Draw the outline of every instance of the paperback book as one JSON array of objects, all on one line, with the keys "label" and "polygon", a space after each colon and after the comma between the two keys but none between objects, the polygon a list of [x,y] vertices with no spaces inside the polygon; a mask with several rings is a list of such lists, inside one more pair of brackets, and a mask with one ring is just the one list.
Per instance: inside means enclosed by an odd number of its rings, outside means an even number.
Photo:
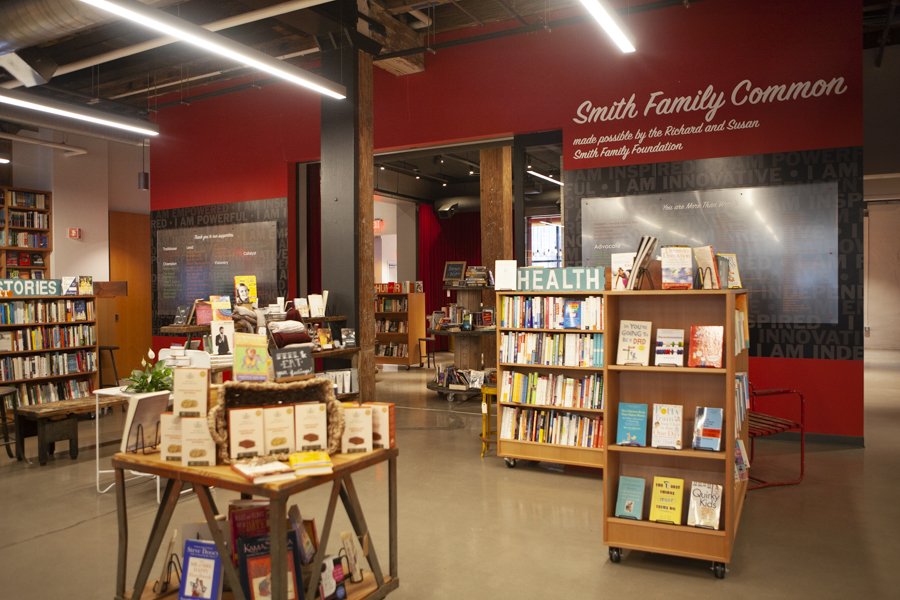
[{"label": "paperback book", "polygon": [[696,278],[699,285],[695,286],[698,289],[722,289],[719,278],[717,260],[712,246],[702,246],[693,248],[694,255],[696,260],[698,269]]},{"label": "paperback book", "polygon": [[618,410],[618,415],[616,443],[622,445],[642,447],[646,447],[648,406],[644,404],[620,403]]},{"label": "paperback book", "polygon": [[688,368],[689,367],[712,368],[722,368],[723,364],[722,359],[724,330],[724,326],[691,326]]},{"label": "paperback book", "polygon": [[615,515],[616,517],[637,520],[642,520],[643,516],[643,504],[644,490],[646,482],[644,478],[637,478],[624,476],[620,476],[618,494]]},{"label": "paperback book", "polygon": [[624,290],[628,289],[628,283],[631,276],[634,261],[636,256],[636,252],[630,252],[626,253],[614,253],[610,255],[611,259],[611,290]]},{"label": "paperback book", "polygon": [[333,349],[332,333],[330,328],[317,328],[317,334],[319,343],[321,350],[326,350]]},{"label": "paperback book", "polygon": [[651,330],[652,322],[623,320],[620,323],[617,358],[616,365],[632,365],[649,366],[649,361]]},{"label": "paperback book", "polygon": [[[270,537],[268,533],[261,536],[240,539],[237,543],[239,572],[242,586],[246,600],[259,600],[268,599],[272,597]],[[304,596],[299,549],[299,545],[294,529],[288,529],[287,534],[287,600],[303,600]]]},{"label": "paperback book", "polygon": [[718,530],[720,518],[723,489],[721,485],[693,481],[691,488],[691,494],[688,512],[687,526],[690,526]]},{"label": "paperback book", "polygon": [[680,367],[684,366],[684,329],[658,329],[655,350],[655,366]]},{"label": "paperback book", "polygon": [[662,246],[661,251],[662,289],[691,289],[693,284],[693,263],[690,246]]},{"label": "paperback book", "polygon": [[257,301],[257,285],[255,276],[234,276],[235,298],[235,305],[253,304]]},{"label": "paperback book", "polygon": [[719,253],[718,257],[726,259],[728,263],[728,270],[727,287],[730,289],[740,289],[742,286],[738,268],[738,263],[736,254]]},{"label": "paperback book", "polygon": [[681,525],[682,519],[682,508],[684,485],[684,480],[677,478],[654,476],[649,520],[651,521]]},{"label": "paperback book", "polygon": [[692,446],[694,449],[701,450],[717,451],[721,450],[721,446],[723,419],[723,409],[719,408],[703,407],[698,406],[695,411],[694,430]]},{"label": "paperback book", "polygon": [[682,406],[669,404],[654,404],[654,411],[652,437],[652,447],[657,448],[674,449],[678,450],[682,449]]},{"label": "paperback book", "polygon": [[233,373],[235,381],[266,381],[268,372],[267,340],[265,335],[260,335],[244,333],[234,333],[234,368]]},{"label": "paperback book", "polygon": [[185,540],[181,583],[179,591],[178,600],[190,600],[194,598],[219,599],[222,595],[222,563],[214,542],[203,540]]},{"label": "paperback book", "polygon": [[351,328],[341,328],[341,339],[343,347],[356,347],[356,330]]},{"label": "paperback book", "polygon": [[78,285],[79,295],[93,295],[93,285],[92,276],[78,276]]}]

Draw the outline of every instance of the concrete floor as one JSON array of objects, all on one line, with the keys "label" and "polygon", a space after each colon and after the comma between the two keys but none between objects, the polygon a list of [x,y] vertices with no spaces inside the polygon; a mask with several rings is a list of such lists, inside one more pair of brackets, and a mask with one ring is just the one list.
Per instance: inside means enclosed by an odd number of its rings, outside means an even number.
[{"label": "concrete floor", "polygon": [[[900,526],[892,501],[900,496],[900,480],[895,473],[900,453],[900,352],[870,351],[866,353],[866,450],[808,445],[806,478],[802,485],[749,492],[726,580],[715,580],[706,562],[628,551],[620,564],[612,564],[602,543],[602,480],[598,475],[570,473],[555,465],[523,463],[511,470],[492,452],[480,459],[480,401],[450,403],[425,389],[430,369],[381,373],[377,386],[378,399],[398,403],[400,586],[391,599],[661,597],[664,590],[673,597],[782,598],[896,598],[900,583],[897,556],[900,549]],[[81,432],[82,451],[76,462],[70,459],[64,442],[45,468],[37,465],[35,441],[30,439],[25,449],[34,465],[0,458],[0,599],[63,598],[71,600],[114,597],[117,527],[114,491],[100,496],[95,487],[93,437],[93,422],[83,422]],[[382,564],[387,565],[387,466],[354,477]],[[133,579],[156,508],[154,484],[136,481],[128,484],[130,534],[129,583]],[[757,445],[759,474],[790,477],[796,467],[796,444],[770,441]],[[324,519],[328,491],[322,487],[297,497],[304,514]],[[203,518],[197,498],[188,495],[179,503],[170,528]],[[103,440],[116,439],[123,425],[121,412],[101,417]],[[331,540],[351,526],[340,509]],[[101,446],[101,463],[106,469],[118,444]],[[216,495],[220,508],[236,495],[219,490]]]}]

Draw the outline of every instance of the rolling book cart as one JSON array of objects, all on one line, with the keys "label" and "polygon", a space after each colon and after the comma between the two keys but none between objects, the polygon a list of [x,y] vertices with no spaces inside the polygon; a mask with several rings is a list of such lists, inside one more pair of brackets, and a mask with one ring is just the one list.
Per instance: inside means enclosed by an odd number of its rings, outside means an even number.
[{"label": "rolling book cart", "polygon": [[[603,541],[608,546],[611,562],[619,563],[624,548],[712,561],[716,578],[724,578],[726,564],[730,562],[747,488],[747,481],[735,482],[735,447],[736,439],[735,373],[748,371],[748,351],[744,348],[735,355],[735,299],[746,290],[720,290],[646,291],[608,292],[604,293],[607,323],[606,348],[606,406],[604,494],[604,518]],[[652,340],[656,340],[657,327],[690,330],[692,325],[724,326],[723,368],[713,368],[621,366],[615,364],[620,322],[624,320],[652,321]],[[615,517],[620,476],[642,478],[646,481],[643,515],[649,514],[653,476],[684,479],[681,523],[686,523],[692,481],[722,485],[723,493],[718,530]],[[654,402],[683,405],[683,450],[615,445],[619,403],[647,404],[651,415]],[[693,414],[698,406],[724,409],[721,450],[716,452],[692,450]],[[738,434],[746,445],[749,423],[745,418]]]},{"label": "rolling book cart", "polygon": [[[376,327],[376,347],[387,347],[394,350],[405,346],[405,355],[393,355],[375,354],[375,365],[396,365],[405,366],[408,371],[412,365],[422,363],[419,340],[425,336],[425,310],[424,293],[377,293],[376,300],[375,320],[383,327]],[[395,329],[398,331],[389,331],[384,329]]]}]

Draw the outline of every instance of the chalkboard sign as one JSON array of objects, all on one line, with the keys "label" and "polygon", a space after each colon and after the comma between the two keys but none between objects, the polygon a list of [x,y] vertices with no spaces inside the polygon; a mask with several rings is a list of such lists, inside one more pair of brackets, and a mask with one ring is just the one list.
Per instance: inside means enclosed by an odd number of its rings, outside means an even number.
[{"label": "chalkboard sign", "polygon": [[443,276],[443,281],[454,280],[460,280],[465,279],[465,273],[466,261],[447,261],[445,264],[445,268]]},{"label": "chalkboard sign", "polygon": [[303,379],[314,374],[314,362],[312,356],[314,344],[302,344],[296,347],[271,350],[275,378],[275,382],[285,382]]}]

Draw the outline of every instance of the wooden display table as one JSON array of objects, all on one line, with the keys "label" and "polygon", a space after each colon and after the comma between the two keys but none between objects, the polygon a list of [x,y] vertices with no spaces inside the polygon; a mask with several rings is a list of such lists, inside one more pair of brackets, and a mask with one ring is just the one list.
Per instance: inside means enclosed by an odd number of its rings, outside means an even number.
[{"label": "wooden display table", "polygon": [[[397,480],[396,461],[399,451],[395,448],[354,455],[338,454],[332,456],[335,471],[331,474],[268,484],[253,484],[227,466],[205,467],[184,467],[162,461],[159,453],[150,455],[116,453],[112,462],[116,474],[119,535],[116,600],[139,599],[145,596],[149,576],[184,484],[192,483],[214,538],[220,556],[229,557],[224,538],[216,521],[218,510],[210,490],[213,486],[245,494],[269,499],[272,569],[272,600],[287,600],[287,564],[286,541],[287,501],[294,494],[331,482],[331,493],[325,520],[321,531],[320,544],[312,564],[312,577],[304,597],[311,599],[316,597],[321,569],[331,531],[338,497],[340,497],[356,534],[359,538],[369,537],[367,560],[373,574],[369,581],[349,589],[349,597],[379,600],[399,586],[397,551]],[[140,592],[125,592],[128,543],[128,524],[124,483],[126,470],[169,478],[147,544],[133,589]],[[388,461],[389,519],[389,578],[383,575],[351,476],[355,472],[377,465]],[[223,562],[223,578],[231,584],[233,597],[237,600],[245,600],[237,571],[231,561],[226,558]]]}]

